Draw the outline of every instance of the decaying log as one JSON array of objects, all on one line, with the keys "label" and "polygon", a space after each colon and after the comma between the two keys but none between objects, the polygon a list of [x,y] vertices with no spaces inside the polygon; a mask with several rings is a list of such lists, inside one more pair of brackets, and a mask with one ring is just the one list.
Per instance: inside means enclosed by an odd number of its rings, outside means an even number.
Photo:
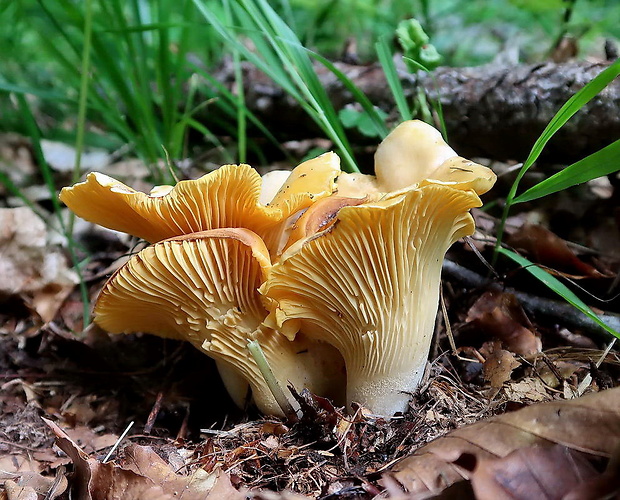
[{"label": "decaying log", "polygon": [[[479,156],[496,159],[513,159],[524,161],[535,141],[554,115],[566,101],[606,67],[606,63],[595,64],[578,62],[559,64],[551,63],[498,68],[491,66],[458,69],[440,68],[436,73],[437,89],[432,85],[427,87],[432,96],[440,95],[451,142],[463,156]],[[546,148],[546,159],[558,163],[572,163],[620,138],[620,80],[618,79],[568,122]]]},{"label": "decaying log", "polygon": [[[431,99],[440,98],[451,144],[460,154],[470,157],[484,157],[499,160],[524,161],[535,140],[558,109],[576,92],[610,64],[605,62],[593,63],[578,61],[559,64],[551,63],[509,66],[488,65],[474,68],[458,68],[440,67],[434,73],[434,79],[426,75],[417,77],[404,71],[400,72],[403,85],[408,96],[413,96],[418,85],[423,85]],[[554,163],[571,163],[620,138],[620,79],[617,79],[564,127],[546,148],[544,160]],[[245,86],[248,107],[281,139],[298,139],[322,135],[318,128],[295,102],[258,70],[248,67],[245,73]],[[336,63],[338,67],[366,93],[374,104],[386,111],[393,113],[395,106],[381,68],[376,65],[360,66]],[[321,81],[338,110],[353,100],[351,95],[332,73],[317,65]],[[226,63],[217,75],[219,80],[233,85],[232,69]]]}]

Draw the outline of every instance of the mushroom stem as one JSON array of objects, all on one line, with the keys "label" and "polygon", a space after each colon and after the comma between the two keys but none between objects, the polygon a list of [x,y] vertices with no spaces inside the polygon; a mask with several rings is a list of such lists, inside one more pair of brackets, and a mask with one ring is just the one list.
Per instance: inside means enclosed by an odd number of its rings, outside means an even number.
[{"label": "mushroom stem", "polygon": [[347,376],[347,404],[360,403],[375,413],[389,416],[407,409],[408,393],[415,391],[424,373],[438,307],[441,264],[447,248],[458,238],[473,232],[475,223],[468,210],[481,204],[475,191],[464,191],[441,185],[427,185],[392,194],[379,201],[341,208],[332,226],[293,245],[272,268],[269,278],[261,288],[261,293],[273,300],[271,313],[264,324],[293,339],[299,329],[308,339],[325,341],[338,349],[345,360]]},{"label": "mushroom stem", "polygon": [[258,341],[254,340],[248,342],[247,348],[258,368],[274,398],[282,411],[289,421],[296,422],[299,416],[296,409],[292,405],[287,398],[283,390],[274,374],[264,353]]},{"label": "mushroom stem", "polygon": [[347,401],[352,402],[363,401],[365,406],[369,408],[374,414],[388,416],[393,415],[398,412],[404,413],[407,409],[412,392],[418,387],[424,375],[426,363],[422,359],[422,364],[417,366],[414,370],[400,373],[391,373],[368,378],[352,373],[348,380],[347,393]]}]

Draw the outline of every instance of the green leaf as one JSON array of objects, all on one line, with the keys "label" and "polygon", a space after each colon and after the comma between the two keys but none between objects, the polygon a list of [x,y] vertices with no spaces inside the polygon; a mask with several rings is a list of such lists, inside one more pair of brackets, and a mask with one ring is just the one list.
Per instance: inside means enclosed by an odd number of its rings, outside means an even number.
[{"label": "green leaf", "polygon": [[339,79],[342,84],[351,92],[354,98],[361,106],[371,120],[376,131],[376,136],[382,138],[388,135],[389,131],[385,123],[385,117],[381,110],[372,104],[370,100],[358,86],[331,62],[323,56],[306,48],[311,57],[322,64]]},{"label": "green leaf", "polygon": [[[373,120],[365,111],[357,110],[352,107],[345,107],[339,111],[338,115],[344,127],[349,128],[355,128],[362,134],[367,137],[379,137],[381,140],[384,136],[375,128],[375,124]],[[388,115],[380,109],[377,109],[377,112],[384,120]]]},{"label": "green leaf", "polygon": [[613,143],[585,158],[565,168],[561,171],[529,189],[514,199],[512,203],[521,203],[537,199],[591,180],[620,170],[620,139]]},{"label": "green leaf", "polygon": [[578,297],[567,287],[556,278],[527,259],[510,250],[500,247],[498,252],[515,261],[546,286],[588,317],[612,335],[620,339],[620,333],[610,327],[597,315]]},{"label": "green leaf", "polygon": [[567,121],[610,83],[620,75],[620,59],[617,59],[614,63],[600,73],[565,103],[551,120],[534,145],[528,157],[519,172],[508,193],[501,220],[497,232],[497,237],[493,260],[495,261],[503,238],[504,228],[521,180],[527,171],[538,158],[548,142],[559,129],[565,125]]},{"label": "green leaf", "polygon": [[68,98],[63,94],[53,91],[49,91],[20,85],[16,85],[8,82],[0,81],[0,91],[18,94],[30,94],[45,99],[49,99],[51,100],[71,102],[71,99]]},{"label": "green leaf", "polygon": [[566,2],[563,0],[546,0],[542,1],[538,0],[510,0],[510,3],[520,8],[525,9],[533,13],[539,14],[551,11],[560,11],[566,8]]}]

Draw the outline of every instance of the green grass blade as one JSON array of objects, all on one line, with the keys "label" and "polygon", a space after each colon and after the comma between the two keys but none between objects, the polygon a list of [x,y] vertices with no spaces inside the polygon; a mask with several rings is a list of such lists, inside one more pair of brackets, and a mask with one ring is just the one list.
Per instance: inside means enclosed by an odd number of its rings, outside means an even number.
[{"label": "green grass blade", "polygon": [[[212,5],[204,0],[193,0],[197,8],[220,36],[232,47],[236,48],[243,57],[265,73],[293,97],[334,143],[343,158],[343,169],[358,171],[353,155],[341,122],[315,71],[308,54],[295,35],[266,1],[258,0],[239,0],[232,5],[236,20],[241,27],[234,29],[223,24],[217,16]],[[242,32],[251,39],[256,49],[252,50],[238,40],[238,32]]]},{"label": "green grass blade", "polygon": [[4,81],[0,81],[0,91],[18,94],[29,94],[44,99],[48,99],[52,101],[68,102],[72,102],[72,100],[64,94],[54,91],[43,90],[22,85],[14,84]]},{"label": "green grass blade", "polygon": [[594,179],[600,177],[613,173],[620,170],[620,139],[613,143],[585,158],[563,169],[563,170],[539,183],[518,196],[513,200],[513,204],[531,201]]},{"label": "green grass blade", "polygon": [[46,214],[34,203],[27,197],[24,194],[13,182],[9,176],[5,172],[0,171],[0,184],[5,187],[8,192],[14,194],[12,195],[18,198],[28,207],[44,221],[46,221]]},{"label": "green grass blade", "polygon": [[547,143],[553,136],[567,121],[610,83],[620,75],[620,59],[617,59],[614,63],[601,72],[565,103],[551,120],[534,145],[528,157],[519,172],[507,196],[501,220],[498,227],[496,245],[494,251],[493,263],[496,260],[503,238],[505,224],[516,195],[520,182],[527,171],[538,158]]},{"label": "green grass blade", "polygon": [[75,270],[78,275],[80,283],[79,285],[83,306],[83,324],[85,328],[90,322],[90,304],[87,286],[83,278],[80,263],[76,251],[76,244],[71,234],[67,232],[67,228],[62,217],[60,202],[58,198],[51,169],[45,159],[41,146],[41,137],[39,129],[31,109],[24,95],[18,94],[16,97],[32,142],[33,151],[43,177],[50,194],[54,213],[65,235],[67,242],[67,247]]},{"label": "green grass blade", "polygon": [[[429,74],[437,91],[437,97],[434,101],[429,99],[430,102],[437,114],[443,138],[448,143],[448,137],[446,125],[441,102],[440,89],[436,78],[431,70],[416,60],[403,56],[403,60],[414,66],[419,70]],[[425,96],[426,92],[424,92]]]},{"label": "green grass blade", "polygon": [[[87,101],[88,101],[90,72],[91,42],[93,14],[92,0],[86,0],[85,5],[84,28],[84,41],[80,71],[81,77],[78,104],[77,127],[76,133],[75,156],[75,161],[72,178],[72,183],[74,184],[79,181],[81,169],[81,161],[84,144],[86,125]],[[73,216],[70,218],[68,234],[72,234]]]},{"label": "green grass blade", "polygon": [[402,85],[392,58],[392,52],[388,43],[385,37],[381,37],[379,41],[375,45],[376,52],[392,94],[394,98],[401,116],[402,121],[412,120],[411,112],[405,96]]},{"label": "green grass blade", "polygon": [[[72,184],[78,183],[81,172],[81,163],[86,126],[87,105],[89,89],[92,30],[93,13],[92,0],[86,0],[85,5],[84,28],[84,42],[80,70],[80,80],[76,134],[75,155],[72,177]],[[75,220],[75,214],[71,211],[69,215],[65,231],[68,239],[72,241],[73,235],[73,228]],[[56,197],[55,191],[51,196]]]},{"label": "green grass blade", "polygon": [[41,135],[33,113],[24,95],[17,93],[16,98],[19,105],[19,109],[23,117],[25,126],[32,143],[33,151],[42,176],[49,193],[54,213],[58,219],[60,227],[65,231],[65,225],[60,213],[61,205],[58,199],[54,182],[53,173],[46,161],[41,146]]},{"label": "green grass blade", "polygon": [[228,162],[233,163],[234,159],[228,152],[224,145],[220,142],[216,135],[214,134],[206,127],[201,123],[190,117],[185,118],[187,125],[191,127],[200,133],[206,138],[214,144],[221,149],[225,158]]},{"label": "green grass blade", "polygon": [[[194,69],[199,75],[203,77],[219,96],[215,101],[215,106],[221,109],[232,117],[236,116],[236,112],[235,107],[238,102],[237,97],[223,84],[205,70],[194,65]],[[245,106],[244,112],[248,120],[275,146],[285,155],[290,159],[290,154],[287,150],[283,148],[280,142],[253,112]],[[195,111],[191,113],[193,115]]]},{"label": "green grass blade", "polygon": [[384,138],[389,132],[384,120],[370,100],[349,78],[330,61],[322,55],[307,49],[310,56],[318,61],[337,77],[344,86],[350,91],[354,98],[362,107],[362,108],[371,119],[374,126],[380,137]]},{"label": "green grass blade", "polygon": [[[233,67],[235,82],[237,119],[237,154],[239,163],[246,163],[247,153],[247,122],[244,87],[243,76],[241,64],[241,56],[239,50],[232,48]],[[223,2],[227,22],[232,24],[233,17],[230,2],[232,0],[226,0]]]},{"label": "green grass blade", "polygon": [[266,34],[271,44],[291,78],[315,112],[317,117],[324,127],[343,155],[345,162],[353,172],[358,170],[356,165],[342,125],[335,110],[320,81],[304,48],[296,36],[265,0],[240,0],[240,2],[257,23],[258,27]]},{"label": "green grass blade", "polygon": [[[164,142],[169,145],[169,138],[175,123],[177,117],[178,105],[174,95],[174,91],[172,83],[174,78],[179,76],[173,74],[172,70],[173,64],[171,56],[169,30],[168,28],[161,28],[157,31],[158,37],[158,43],[156,51],[158,59],[158,63],[156,66],[156,76],[159,89],[162,95],[162,101],[161,105],[163,117],[163,132]],[[161,1],[157,4],[157,15],[159,20],[162,21],[170,17],[170,3]]]},{"label": "green grass blade", "polygon": [[194,23],[184,22],[155,22],[151,23],[145,23],[138,25],[128,25],[122,28],[102,28],[98,31],[102,33],[132,33],[155,32],[163,29],[180,28],[190,28],[195,27]]},{"label": "green grass blade", "polygon": [[520,265],[531,274],[545,285],[551,290],[560,296],[567,302],[580,311],[612,335],[620,339],[620,334],[608,325],[597,315],[578,297],[567,287],[555,277],[522,256],[510,250],[501,247],[498,251],[500,254],[504,255]]},{"label": "green grass blade", "polygon": [[538,158],[547,143],[560,128],[576,113],[607,86],[620,75],[620,58],[618,60],[600,73],[591,81],[569,99],[561,108],[551,120],[534,145],[520,172],[520,178],[525,173]]}]

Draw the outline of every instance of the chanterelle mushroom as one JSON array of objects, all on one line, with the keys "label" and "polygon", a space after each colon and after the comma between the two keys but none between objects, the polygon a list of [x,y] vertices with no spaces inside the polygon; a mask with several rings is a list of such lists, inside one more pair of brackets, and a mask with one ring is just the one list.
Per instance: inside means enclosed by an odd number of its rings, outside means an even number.
[{"label": "chanterelle mushroom", "polygon": [[492,171],[458,155],[443,139],[440,132],[431,126],[419,120],[412,120],[401,123],[389,134],[379,146],[375,155],[375,176],[354,173],[341,175],[338,181],[338,195],[350,197],[363,197],[369,194],[384,193],[406,188],[415,184],[434,183],[449,185],[463,189],[472,189],[480,194],[489,190],[495,182],[495,176]]},{"label": "chanterelle mushroom", "polygon": [[[496,178],[489,169],[468,161],[466,166],[440,142],[427,143],[428,136],[417,134],[419,127],[398,127],[378,149],[377,164],[398,163],[400,184],[394,184],[401,190],[390,193],[375,193],[365,202],[345,198],[334,204],[329,198],[317,202],[310,213],[333,221],[325,228],[304,219],[302,228],[318,228],[317,232],[292,243],[273,268],[261,292],[275,302],[266,323],[292,338],[301,330],[310,338],[323,340],[335,346],[344,357],[347,373],[347,403],[359,402],[378,414],[389,415],[406,409],[410,392],[416,389],[423,374],[430,345],[438,302],[441,266],[445,252],[454,241],[474,231],[474,222],[468,210],[481,204],[478,195],[490,188]],[[336,212],[329,218],[320,207],[331,204]],[[374,183],[377,190],[383,187],[388,171]],[[406,173],[407,154],[413,155],[410,167],[417,172]],[[417,152],[416,146],[425,149],[440,148],[436,156],[431,151]],[[359,198],[363,192],[344,191]],[[412,186],[403,185],[404,179],[413,180]],[[406,156],[394,158],[388,153]]]},{"label": "chanterelle mushroom", "polygon": [[280,334],[261,325],[267,312],[257,291],[270,264],[270,251],[277,253],[290,232],[291,220],[317,200],[332,194],[340,169],[337,155],[328,153],[303,163],[291,172],[262,178],[248,165],[227,165],[196,180],[179,182],[176,186],[159,186],[147,194],[138,192],[114,179],[99,173],[91,173],[86,181],[62,190],[60,197],[76,214],[90,221],[143,238],[155,244],[134,257],[108,281],[95,307],[95,322],[110,332],[142,332],[188,340],[215,359],[225,384],[238,406],[244,403],[249,383],[255,402],[264,413],[281,413],[247,349],[248,341],[257,341],[282,387],[290,381],[298,390],[306,386],[317,393],[343,400],[344,389],[342,357],[332,346],[303,339],[292,343]]},{"label": "chanterelle mushroom", "polygon": [[112,333],[145,332],[189,341],[215,359],[227,389],[237,404],[242,407],[250,385],[253,398],[259,409],[266,414],[278,415],[282,413],[246,346],[250,340],[258,341],[282,389],[290,382],[299,390],[306,387],[317,393],[341,399],[343,373],[338,362],[339,355],[331,346],[301,337],[293,342],[261,324],[267,313],[257,290],[270,267],[269,255],[263,242],[256,234],[246,229],[216,229],[178,237],[162,241],[144,249],[113,275],[102,291],[95,308],[95,320],[103,328]]},{"label": "chanterelle mushroom", "polygon": [[88,175],[86,181],[61,190],[60,199],[78,216],[94,223],[142,238],[152,243],[175,236],[213,229],[231,227],[249,228],[263,239],[270,250],[279,244],[282,234],[282,225],[289,217],[311,205],[315,201],[331,194],[335,187],[335,179],[340,173],[338,156],[333,153],[327,153],[301,164],[285,176],[280,176],[281,185],[276,187],[270,178],[263,187],[260,175],[248,165],[226,165],[195,180],[180,181],[176,186],[158,186],[149,194],[139,192],[106,175],[94,172]]}]

